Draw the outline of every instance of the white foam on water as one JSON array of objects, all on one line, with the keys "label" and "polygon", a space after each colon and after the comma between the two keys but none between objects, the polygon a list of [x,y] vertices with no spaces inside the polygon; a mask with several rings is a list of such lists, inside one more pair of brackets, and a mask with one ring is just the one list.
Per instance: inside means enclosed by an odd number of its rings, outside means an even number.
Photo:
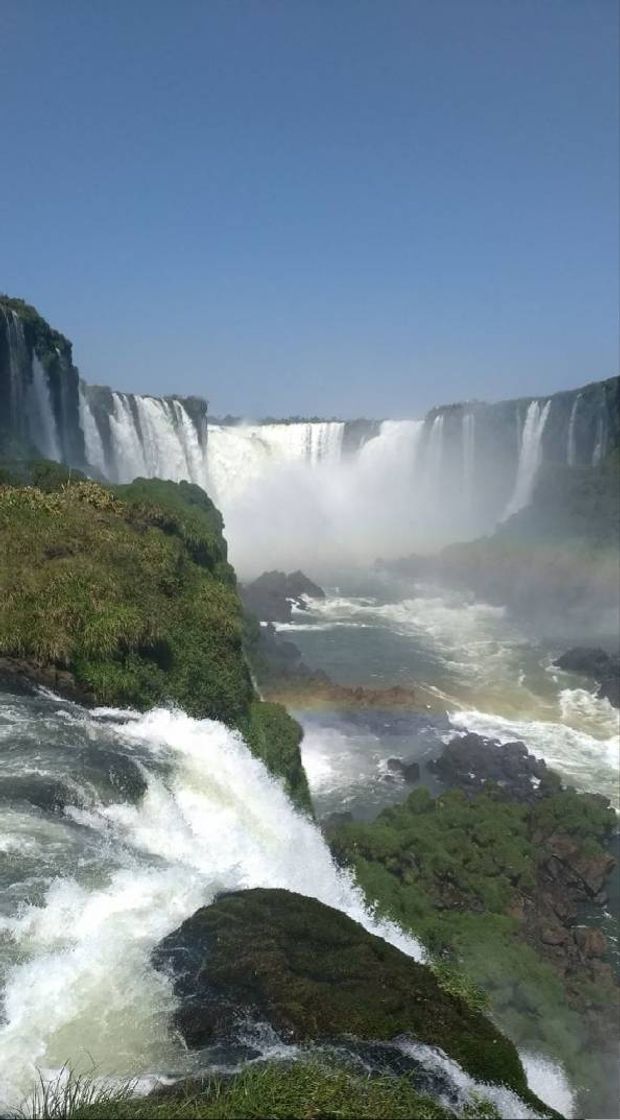
[{"label": "white foam on water", "polygon": [[576,1104],[575,1092],[571,1087],[563,1067],[558,1063],[543,1055],[525,1052],[520,1052],[520,1056],[527,1078],[529,1087],[538,1097],[568,1120],[575,1116]]},{"label": "white foam on water", "polygon": [[84,729],[93,734],[102,726],[119,737],[125,751],[133,745],[143,758],[145,747],[171,768],[167,778],[149,773],[148,789],[139,805],[117,804],[67,812],[76,825],[101,838],[102,863],[86,877],[56,879],[47,890],[43,906],[27,905],[3,923],[15,949],[4,992],[4,1022],[0,1028],[0,1079],[4,1107],[20,1105],[35,1081],[37,1067],[60,1070],[68,1061],[74,1070],[96,1068],[101,1075],[131,1075],[160,1068],[178,1055],[167,1028],[173,999],[167,979],[150,967],[150,952],[159,939],[222,890],[258,887],[280,887],[306,894],[340,910],[416,959],[423,958],[422,946],[391,923],[374,919],[350,876],[337,868],[318,829],[306,816],[294,809],[281,786],[248,750],[239,734],[214,721],[198,721],[178,712],[157,710],[119,724],[121,712],[83,714]]},{"label": "white foam on water", "polygon": [[619,808],[618,771],[620,744],[616,721],[615,730],[600,727],[597,735],[562,722],[559,712],[557,722],[550,720],[520,720],[472,709],[449,713],[450,722],[456,729],[471,731],[504,742],[521,740],[535,756],[541,757],[566,780],[581,790],[604,794]]},{"label": "white foam on water", "polygon": [[[485,1098],[495,1105],[501,1117],[507,1120],[537,1120],[542,1114],[524,1104],[518,1095],[507,1087],[476,1080],[462,1069],[457,1063],[442,1052],[426,1045],[405,1040],[399,1040],[399,1047],[403,1053],[421,1062],[427,1067],[434,1068],[448,1080],[461,1108],[470,1106],[475,1098]],[[563,1084],[570,1093],[561,1067],[547,1059],[531,1058],[531,1066],[538,1088],[531,1082],[528,1069],[524,1066],[530,1089],[546,1104],[553,1108],[557,1107],[550,1098],[556,1094],[558,1085]],[[447,1092],[440,1100],[449,1110],[454,1105]],[[574,1116],[572,1094],[570,1100],[570,1110],[563,1113],[567,1120]]]}]

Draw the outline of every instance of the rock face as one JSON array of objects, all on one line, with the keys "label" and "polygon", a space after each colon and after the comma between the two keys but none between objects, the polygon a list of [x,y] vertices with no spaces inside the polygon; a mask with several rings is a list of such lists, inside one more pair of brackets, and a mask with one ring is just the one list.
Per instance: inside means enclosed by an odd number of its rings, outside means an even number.
[{"label": "rock face", "polygon": [[569,650],[553,663],[559,668],[566,671],[572,671],[584,674],[598,683],[597,697],[608,699],[613,706],[620,708],[620,655],[613,655],[600,648],[576,647]]},{"label": "rock face", "polygon": [[287,574],[275,570],[264,573],[251,583],[241,589],[242,599],[246,608],[256,615],[263,622],[287,622],[291,620],[293,605],[302,610],[306,608],[305,596],[321,599],[325,597],[324,591],[300,571]]},{"label": "rock face", "polygon": [[529,753],[524,743],[517,741],[503,744],[475,733],[468,733],[450,740],[439,759],[428,765],[447,785],[460,788],[470,795],[476,794],[492,783],[498,785],[510,799],[522,802],[533,802],[560,787],[560,781],[554,773],[548,769],[544,760],[536,758]]},{"label": "rock face", "polygon": [[418,781],[420,777],[420,766],[416,761],[408,762],[396,757],[388,759],[386,764],[388,771],[402,776],[407,783],[414,783]]},{"label": "rock face", "polygon": [[282,890],[255,889],[227,894],[197,912],[157,946],[152,957],[156,967],[171,972],[179,1003],[174,1023],[190,1048],[234,1036],[236,1019],[243,1014],[269,1022],[290,1041],[335,1040],[353,1036],[358,1039],[389,1040],[405,1034],[443,1050],[477,1078],[508,1085],[531,1100],[516,1050],[489,1020],[441,988],[431,970],[366,931],[346,915],[309,898]]}]

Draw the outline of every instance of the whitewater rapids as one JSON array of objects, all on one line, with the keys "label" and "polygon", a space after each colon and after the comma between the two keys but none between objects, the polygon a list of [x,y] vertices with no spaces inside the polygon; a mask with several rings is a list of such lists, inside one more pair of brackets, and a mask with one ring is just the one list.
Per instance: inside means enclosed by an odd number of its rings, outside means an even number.
[{"label": "whitewater rapids", "polygon": [[[167,979],[150,967],[150,950],[167,933],[221,891],[257,887],[279,887],[306,894],[340,910],[418,960],[424,955],[421,946],[391,923],[374,920],[350,877],[336,867],[320,832],[306,816],[295,810],[278,782],[248,750],[239,734],[214,721],[193,719],[180,712],[157,709],[145,715],[103,710],[88,713],[73,705],[57,706],[50,696],[44,723],[61,741],[63,760],[81,740],[102,741],[136,762],[148,785],[139,804],[100,801],[93,786],[73,789],[75,803],[50,817],[17,800],[1,810],[0,851],[6,861],[21,860],[26,866],[16,907],[0,914],[0,938],[4,979],[4,1022],[0,1029],[0,1107],[19,1106],[37,1077],[37,1068],[53,1072],[69,1061],[74,1071],[95,1069],[99,1075],[133,1075],[144,1070],[161,1071],[179,1065],[180,1053],[167,1031],[173,998]],[[37,734],[38,712],[29,710],[29,699],[13,700],[2,730],[3,748],[17,734],[22,750],[1,753],[4,776],[37,763],[32,780],[67,778],[56,766],[51,752],[42,758]]]}]

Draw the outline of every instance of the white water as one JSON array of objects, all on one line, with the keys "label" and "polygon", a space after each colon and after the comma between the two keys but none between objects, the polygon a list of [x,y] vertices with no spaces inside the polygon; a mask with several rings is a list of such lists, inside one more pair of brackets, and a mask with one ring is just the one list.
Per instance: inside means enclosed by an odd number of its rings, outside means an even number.
[{"label": "white water", "polygon": [[[181,1051],[167,1033],[173,999],[167,979],[151,968],[149,954],[157,941],[222,890],[277,886],[315,897],[347,914],[418,960],[423,956],[420,945],[389,922],[379,922],[369,914],[353,881],[335,866],[319,830],[304,816],[294,810],[279,784],[249,752],[238,734],[215,722],[194,720],[180,713],[158,710],[144,716],[102,711],[88,714],[76,707],[57,718],[66,722],[67,744],[112,735],[124,751],[146,760],[147,790],[141,804],[95,804],[89,809],[67,809],[55,826],[54,847],[43,837],[47,862],[77,833],[92,851],[82,872],[79,859],[73,861],[73,873],[50,881],[41,905],[26,904],[17,912],[0,919],[0,928],[12,947],[4,998],[5,1021],[0,1028],[0,1085],[5,1107],[19,1105],[36,1079],[37,1066],[52,1072],[68,1061],[75,1071],[94,1068],[103,1076],[159,1071],[181,1061]],[[9,811],[2,821],[6,839],[21,845],[24,825]],[[30,833],[37,844],[37,828]]]},{"label": "white water", "polygon": [[34,354],[32,362],[32,381],[28,391],[27,405],[31,437],[42,454],[49,459],[60,461],[62,457],[56,422],[51,400],[47,375],[38,357]]},{"label": "white water", "polygon": [[463,470],[463,491],[467,509],[471,512],[474,502],[475,474],[475,416],[473,412],[464,412],[462,420]]},{"label": "white water", "polygon": [[88,463],[104,475],[107,467],[105,453],[100,433],[89,403],[84,385],[80,381],[79,390],[79,410],[80,426],[83,432],[87,459]]},{"label": "white water", "polygon": [[605,419],[602,415],[597,422],[596,440],[592,456],[592,466],[598,466],[603,459],[606,447],[606,430]]},{"label": "white water", "polygon": [[501,519],[505,520],[529,504],[542,458],[542,437],[552,402],[548,400],[543,407],[538,401],[532,401],[528,407],[526,418],[522,434],[514,490]]},{"label": "white water", "polygon": [[578,393],[575,398],[572,406],[569,421],[567,443],[567,465],[574,466],[576,462],[576,451],[575,428],[577,414],[582,393]]},{"label": "white water", "polygon": [[181,401],[143,396],[130,397],[116,391],[113,395],[113,410],[110,416],[111,457],[117,482],[128,482],[137,477],[158,477],[176,481],[187,480],[207,487],[207,472],[204,451],[195,428]]}]

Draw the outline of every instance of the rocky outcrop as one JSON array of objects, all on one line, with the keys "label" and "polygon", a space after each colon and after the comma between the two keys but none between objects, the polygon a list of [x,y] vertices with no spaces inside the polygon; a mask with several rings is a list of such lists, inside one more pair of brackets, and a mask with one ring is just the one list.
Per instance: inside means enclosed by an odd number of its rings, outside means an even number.
[{"label": "rocky outcrop", "polygon": [[306,609],[306,597],[318,599],[322,599],[326,596],[322,589],[299,570],[288,574],[274,570],[264,573],[251,583],[241,587],[240,591],[244,606],[263,622],[289,622],[292,617],[293,608]]},{"label": "rocky outcrop", "polygon": [[346,915],[310,898],[282,890],[257,889],[222,895],[215,903],[198,911],[158,945],[153,954],[154,965],[171,973],[178,1002],[173,1021],[189,1047],[195,1048],[236,1037],[240,1017],[269,1022],[288,1041],[331,1041],[350,1039],[389,1041],[405,1035],[440,1049],[480,1080],[505,1084],[533,1103],[516,1050],[487,1019],[441,988],[432,971],[366,931]]},{"label": "rocky outcrop", "polygon": [[561,784],[556,774],[548,769],[544,760],[535,758],[521,741],[504,743],[473,733],[467,733],[451,740],[445,747],[439,758],[427,765],[447,786],[462,789],[471,796],[491,785],[496,785],[508,799],[526,803],[535,801],[560,788]]},{"label": "rocky outcrop", "polygon": [[555,660],[554,664],[562,670],[576,672],[591,678],[598,684],[597,696],[608,699],[613,706],[620,708],[620,654],[610,654],[601,648],[581,647],[574,647]]}]

